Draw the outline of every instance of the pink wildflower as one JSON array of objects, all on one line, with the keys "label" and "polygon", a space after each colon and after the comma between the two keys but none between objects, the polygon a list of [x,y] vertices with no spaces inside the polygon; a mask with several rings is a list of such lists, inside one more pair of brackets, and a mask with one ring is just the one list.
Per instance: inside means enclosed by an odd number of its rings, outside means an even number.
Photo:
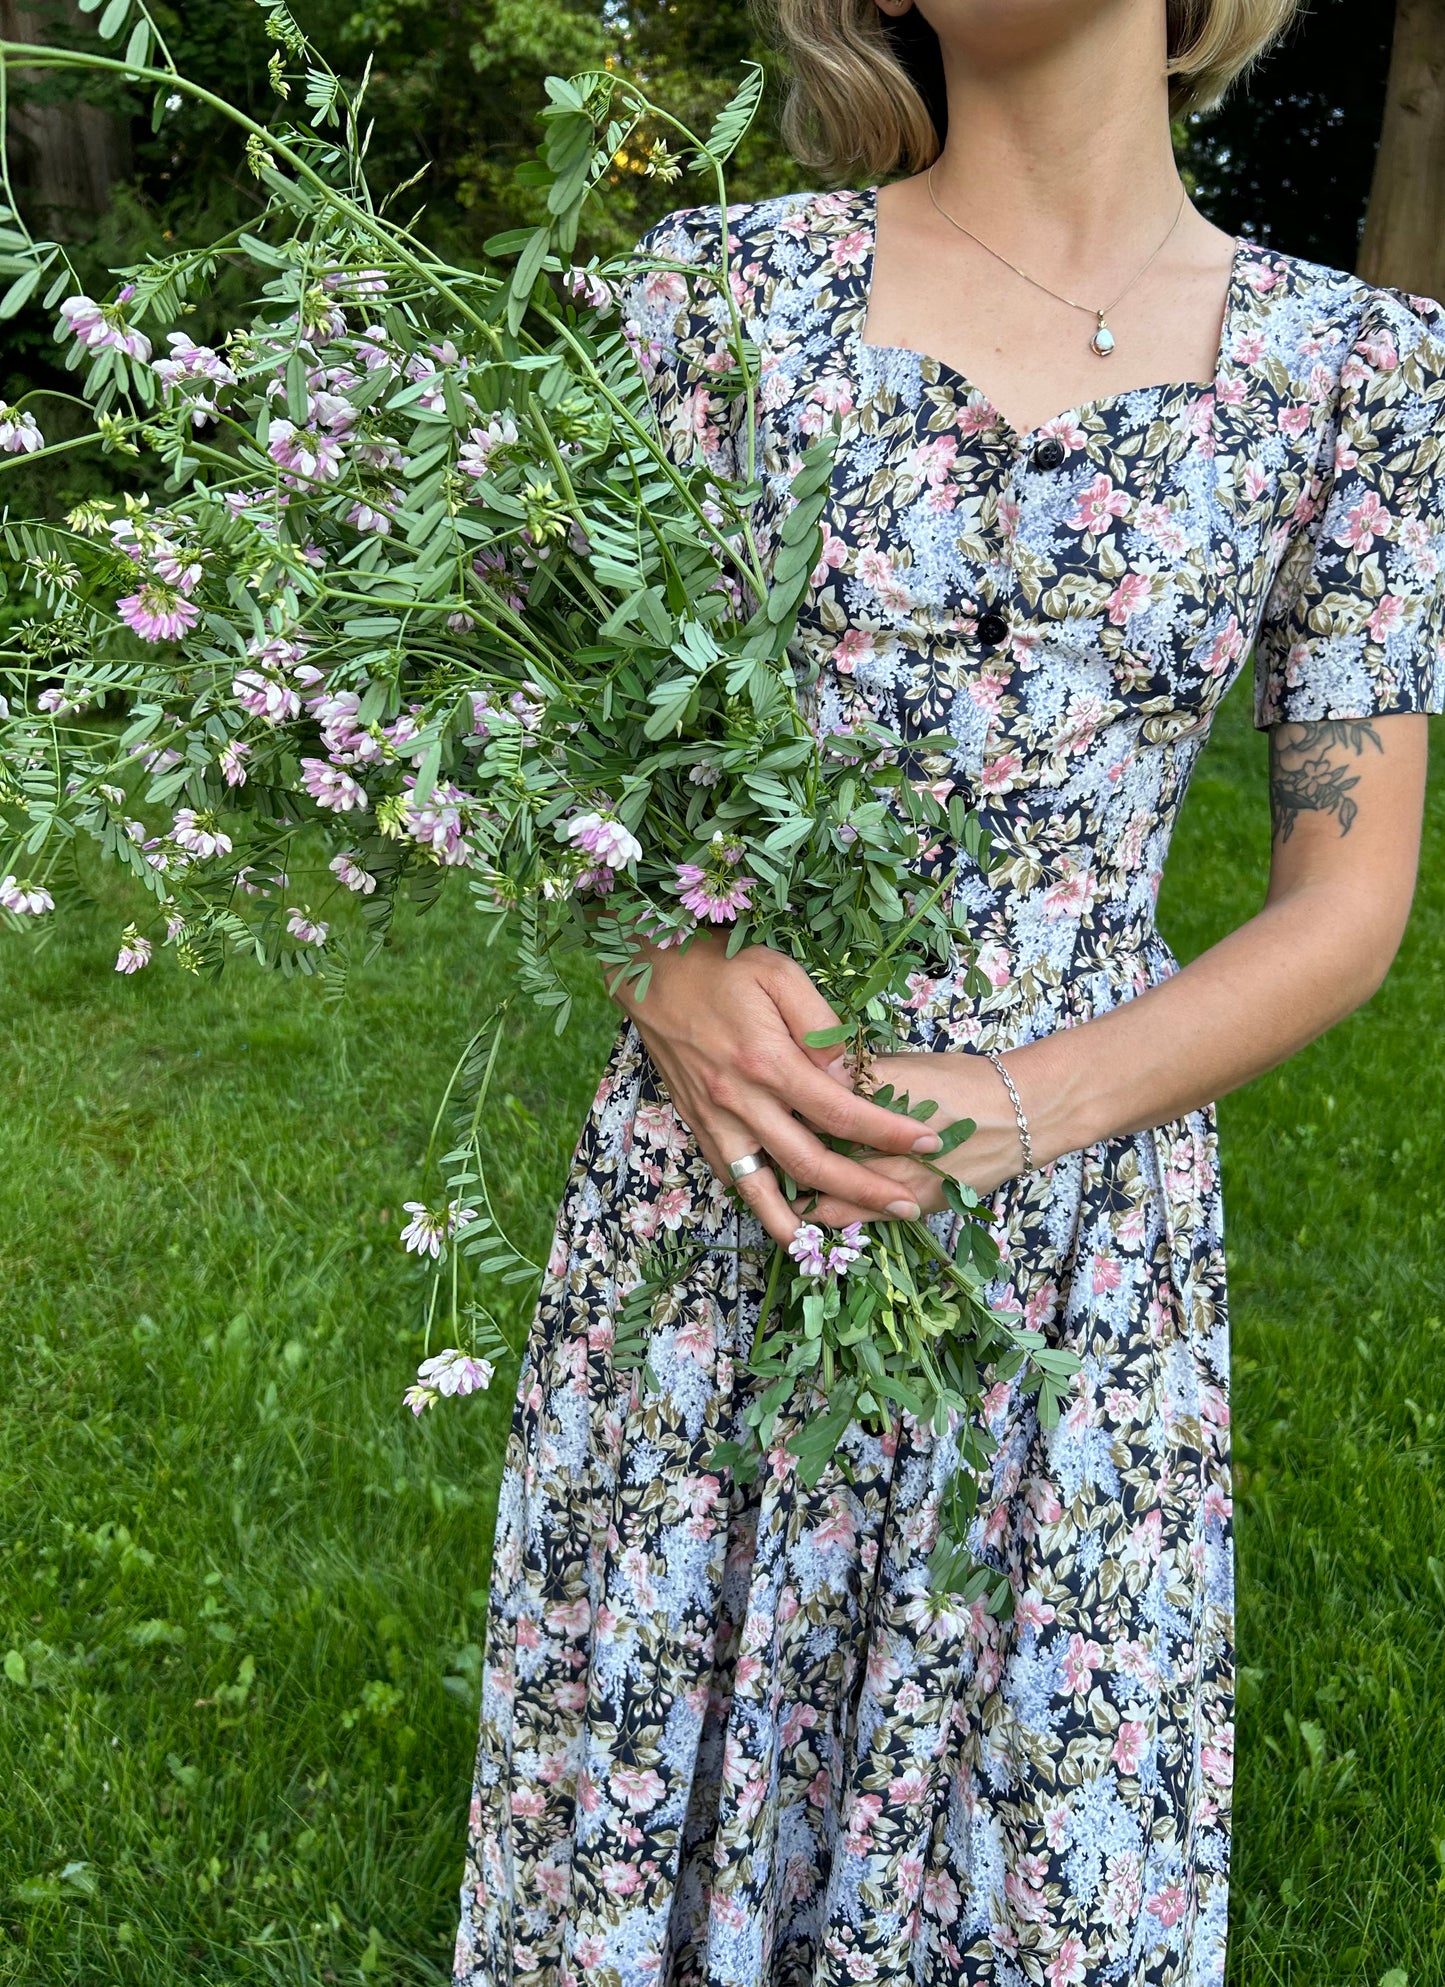
[{"label": "pink wildflower", "polygon": [[14,409],[0,400],[0,453],[32,453],[44,448],[44,438],[32,414]]},{"label": "pink wildflower", "polygon": [[399,1235],[400,1244],[409,1252],[439,1257],[444,1242],[476,1217],[476,1211],[454,1201],[441,1210],[431,1210],[424,1203],[412,1201],[404,1203],[404,1210],[412,1216]]},{"label": "pink wildflower", "polygon": [[132,924],[123,935],[114,970],[119,973],[130,975],[144,968],[150,961],[152,953],[152,941],[137,933]]},{"label": "pink wildflower", "polygon": [[8,874],[0,883],[0,905],[14,914],[24,916],[39,916],[54,909],[54,900],[47,888],[28,882],[21,884],[13,874]]},{"label": "pink wildflower", "polygon": [[325,943],[329,927],[325,922],[314,920],[307,909],[296,907],[288,907],[288,917],[287,930],[298,942],[320,946]]},{"label": "pink wildflower", "polygon": [[799,1225],[788,1247],[788,1253],[807,1276],[823,1276],[826,1271],[824,1251],[825,1238],[823,1230],[815,1224],[805,1223]]},{"label": "pink wildflower", "polygon": [[377,878],[364,869],[350,853],[344,852],[332,858],[328,867],[347,888],[358,894],[367,895],[373,894],[377,886]]},{"label": "pink wildflower", "polygon": [[149,580],[135,592],[118,600],[117,611],[123,621],[144,640],[154,642],[178,640],[200,620],[200,609],[175,588]]},{"label": "pink wildflower", "polygon": [[307,480],[323,483],[335,480],[340,474],[343,459],[340,441],[334,436],[320,433],[308,428],[299,428],[287,419],[272,419],[268,432],[268,453],[281,468]]},{"label": "pink wildflower", "polygon": [[302,781],[308,793],[318,806],[337,811],[365,810],[369,805],[369,797],[365,789],[345,770],[319,758],[306,757],[301,760]]},{"label": "pink wildflower", "polygon": [[495,1367],[491,1361],[467,1354],[456,1348],[449,1348],[423,1361],[418,1368],[418,1381],[445,1396],[463,1396],[488,1388],[494,1375]]},{"label": "pink wildflower", "polygon": [[230,853],[233,845],[230,837],[220,829],[213,811],[182,808],[175,815],[170,836],[178,846],[197,858],[208,859],[218,854]]},{"label": "pink wildflower", "polygon": [[559,835],[612,869],[623,868],[640,859],[643,852],[640,844],[634,836],[614,818],[593,811],[576,816],[558,828]]}]

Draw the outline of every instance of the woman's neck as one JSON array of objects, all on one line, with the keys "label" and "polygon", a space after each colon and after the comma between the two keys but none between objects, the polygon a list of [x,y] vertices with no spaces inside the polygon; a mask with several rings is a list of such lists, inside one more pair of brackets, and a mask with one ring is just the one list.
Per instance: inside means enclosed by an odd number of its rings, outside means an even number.
[{"label": "woman's neck", "polygon": [[1039,46],[992,47],[940,37],[948,92],[948,139],[932,175],[939,203],[960,222],[1017,257],[1041,258],[1065,284],[1071,270],[1097,272],[1116,263],[1122,268],[1165,230],[1177,210],[1181,189],[1170,138],[1163,7],[1079,5],[1068,33],[1051,35]]}]

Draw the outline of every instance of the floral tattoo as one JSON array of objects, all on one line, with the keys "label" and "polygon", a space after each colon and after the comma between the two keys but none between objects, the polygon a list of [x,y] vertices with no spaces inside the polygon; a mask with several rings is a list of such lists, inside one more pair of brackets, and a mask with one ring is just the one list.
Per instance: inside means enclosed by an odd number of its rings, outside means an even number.
[{"label": "floral tattoo", "polygon": [[1358,803],[1352,796],[1360,776],[1350,771],[1348,755],[1358,758],[1368,744],[1383,752],[1380,736],[1372,721],[1352,720],[1283,723],[1271,729],[1270,802],[1274,836],[1281,843],[1289,841],[1298,819],[1309,812],[1336,815],[1341,836],[1348,834],[1358,815]]}]

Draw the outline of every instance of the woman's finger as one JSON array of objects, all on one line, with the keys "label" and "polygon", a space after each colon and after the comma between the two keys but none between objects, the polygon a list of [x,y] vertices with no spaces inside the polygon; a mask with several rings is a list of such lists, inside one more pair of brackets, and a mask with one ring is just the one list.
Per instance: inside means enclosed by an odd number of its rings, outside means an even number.
[{"label": "woman's finger", "polygon": [[787,1102],[821,1130],[877,1151],[898,1154],[938,1152],[942,1143],[937,1134],[918,1121],[872,1103],[843,1086],[815,1066],[798,1063],[796,1081],[790,1081],[786,1094]]},{"label": "woman's finger", "polygon": [[749,1209],[761,1222],[772,1239],[785,1247],[793,1238],[799,1225],[800,1217],[789,1204],[771,1165],[766,1165],[760,1170],[749,1174],[735,1184],[737,1192]]},{"label": "woman's finger", "polygon": [[885,1212],[907,1219],[919,1211],[911,1190],[882,1172],[830,1150],[781,1107],[762,1103],[754,1115],[754,1126],[760,1141],[797,1184],[869,1207],[872,1219]]}]

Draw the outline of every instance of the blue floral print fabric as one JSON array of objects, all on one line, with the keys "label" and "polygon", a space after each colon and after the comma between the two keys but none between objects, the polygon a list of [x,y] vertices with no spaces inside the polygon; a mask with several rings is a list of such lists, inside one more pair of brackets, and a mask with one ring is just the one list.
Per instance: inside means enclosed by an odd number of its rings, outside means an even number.
[{"label": "blue floral print fabric", "polygon": [[[758,1483],[743,1489],[708,1463],[715,1442],[739,1433],[739,1358],[756,1321],[764,1235],[715,1182],[631,1025],[622,1028],[575,1155],[520,1384],[501,1492],[478,1757],[455,1967],[456,1987],[896,1987],[1214,1987],[1223,1980],[1233,1742],[1228,1343],[1215,1116],[1211,1109],[1072,1153],[999,1189],[989,1206],[1003,1264],[991,1296],[1082,1359],[1070,1408],[1051,1433],[1004,1382],[985,1403],[999,1449],[974,1544],[1010,1577],[1015,1609],[1006,1622],[929,1592],[925,1569],[954,1447],[904,1417],[891,1437],[849,1436],[850,1468],[801,1487],[781,1436]],[[751,422],[763,549],[775,542],[801,450],[832,420],[841,428],[824,544],[799,626],[820,729],[877,714],[909,742],[946,731],[951,750],[915,753],[916,774],[980,810],[991,841],[987,870],[944,847],[959,938],[976,951],[988,992],[968,992],[961,967],[915,979],[899,1023],[920,1051],[1007,1049],[1130,1000],[1177,969],[1153,916],[1169,836],[1216,709],[1252,653],[1257,724],[1441,709],[1445,699],[1445,322],[1438,306],[1239,241],[1213,380],[1108,395],[1017,435],[962,373],[930,356],[863,343],[877,192],[788,194],[728,212],[730,285],[762,366]],[[671,453],[722,472],[748,469],[747,407],[718,390],[728,364],[722,295],[684,269],[641,276],[626,304]],[[614,1314],[650,1238],[681,1230],[716,1241],[656,1323],[647,1378],[613,1371]],[[687,266],[717,260],[717,210],[671,214],[642,245]]]}]

